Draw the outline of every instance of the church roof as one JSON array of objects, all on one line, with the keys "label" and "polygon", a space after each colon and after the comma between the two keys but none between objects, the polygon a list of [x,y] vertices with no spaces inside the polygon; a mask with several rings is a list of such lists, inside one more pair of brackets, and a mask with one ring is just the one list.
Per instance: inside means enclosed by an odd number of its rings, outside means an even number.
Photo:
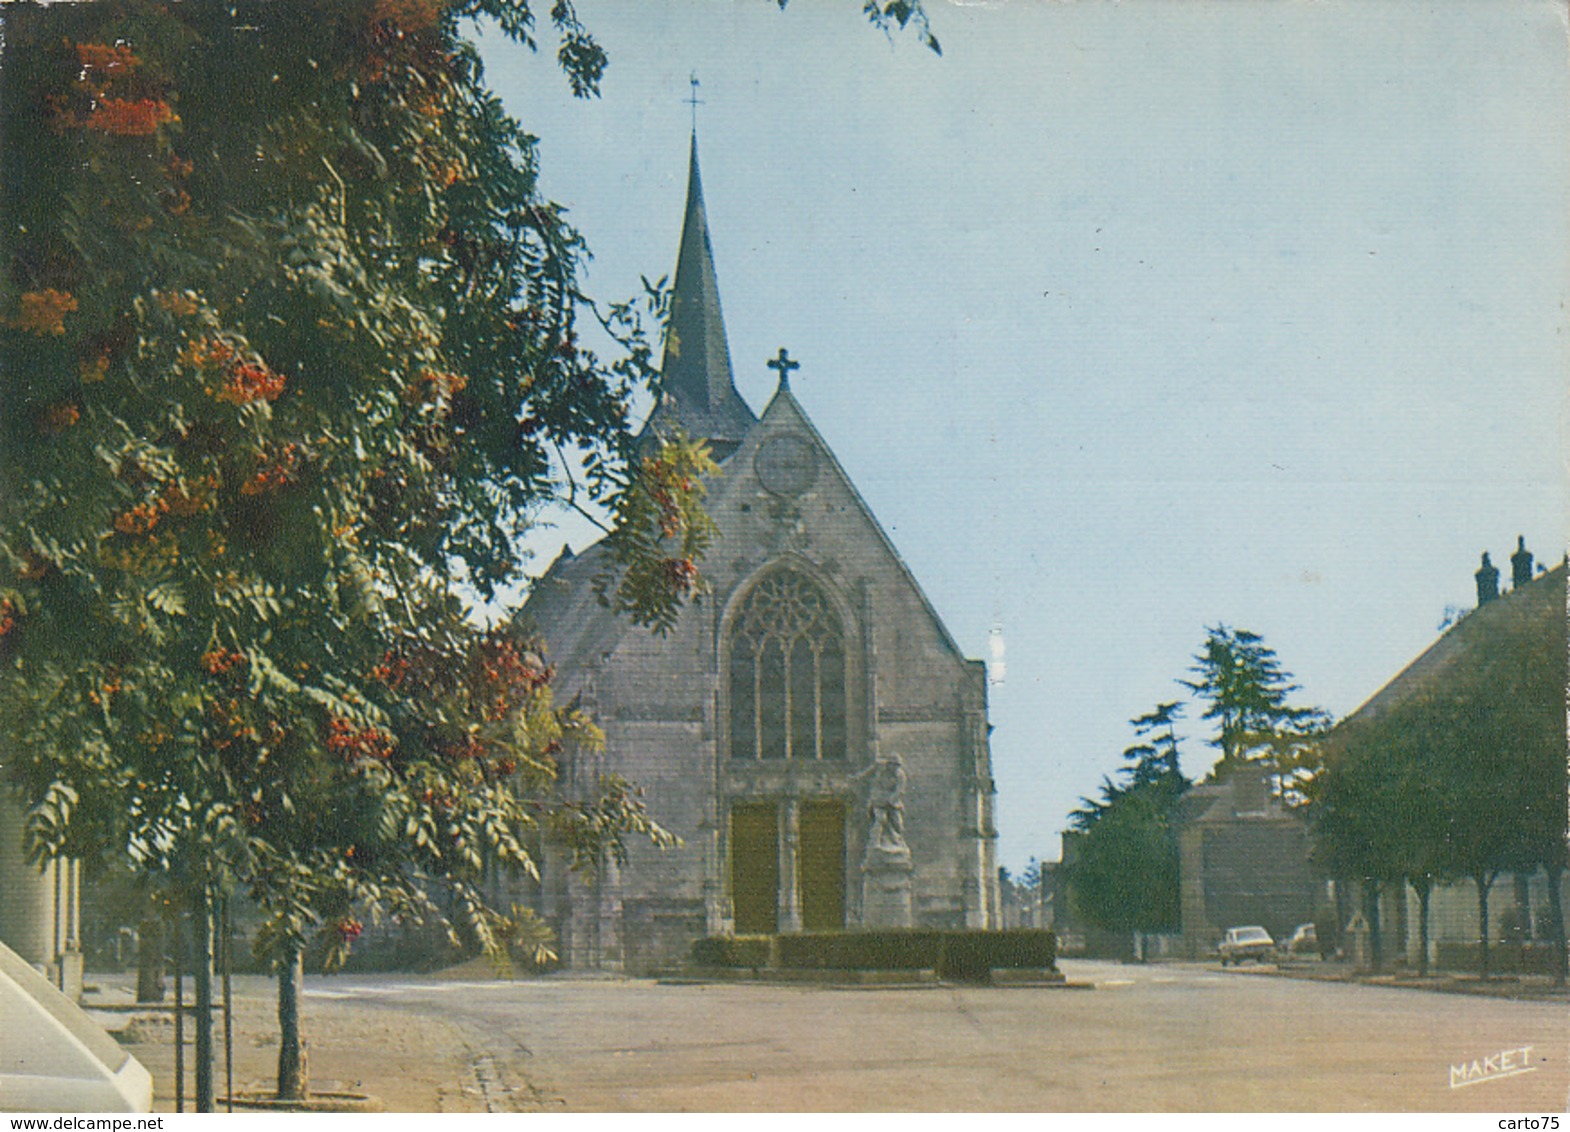
[{"label": "church roof", "polygon": [[662,363],[661,396],[646,428],[657,433],[679,427],[689,435],[717,442],[719,446],[734,447],[757,420],[735,389],[722,314],[702,191],[695,134],[691,146],[688,190],[682,238],[671,298],[670,315]]},{"label": "church roof", "polygon": [[525,625],[542,636],[550,662],[567,678],[561,686],[569,696],[582,690],[580,677],[592,670],[597,659],[611,651],[631,623],[601,602],[594,582],[611,567],[606,546],[602,541],[594,543],[575,555],[567,545],[533,585],[520,616]]},{"label": "church roof", "polygon": [[[671,426],[708,441],[717,459],[737,461],[711,485],[708,507],[717,520],[730,513],[730,500],[740,493],[762,491],[751,459],[768,439],[786,431],[805,436],[830,474],[824,478],[838,481],[899,576],[933,625],[938,639],[951,656],[971,665],[955,642],[889,537],[789,388],[788,369],[781,365],[780,385],[759,419],[734,388],[720,308],[694,144],[691,156],[687,209],[673,296],[660,402],[645,429],[645,437]],[[595,670],[614,653],[633,622],[610,608],[595,591],[596,582],[615,573],[608,548],[602,540],[575,554],[566,546],[534,585],[519,616],[543,637],[550,658],[565,678],[561,686],[569,696],[592,688]],[[745,579],[731,578],[725,565],[716,560],[714,569],[723,579],[723,591]],[[780,546],[739,544],[778,558]],[[758,537],[735,532],[743,539]]]},{"label": "church roof", "polygon": [[931,620],[943,642],[953,656],[962,660],[966,658],[895,545],[828,444],[821,435],[791,391],[787,372],[782,371],[776,393],[765,408],[762,419],[771,422],[778,417],[787,416],[793,426],[807,433],[830,465],[890,558],[895,568],[903,577]]}]

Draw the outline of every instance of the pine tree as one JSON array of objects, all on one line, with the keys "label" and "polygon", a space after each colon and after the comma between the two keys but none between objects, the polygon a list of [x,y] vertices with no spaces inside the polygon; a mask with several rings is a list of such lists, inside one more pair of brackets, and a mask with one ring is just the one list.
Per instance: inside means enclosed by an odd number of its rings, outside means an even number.
[{"label": "pine tree", "polygon": [[1215,721],[1216,734],[1209,742],[1221,752],[1221,767],[1230,766],[1249,758],[1268,761],[1280,781],[1280,792],[1290,796],[1296,779],[1312,757],[1312,740],[1326,729],[1330,718],[1322,709],[1292,705],[1288,698],[1300,689],[1259,634],[1219,625],[1207,629],[1206,639],[1190,670],[1196,679],[1178,681],[1207,704],[1201,718]]}]

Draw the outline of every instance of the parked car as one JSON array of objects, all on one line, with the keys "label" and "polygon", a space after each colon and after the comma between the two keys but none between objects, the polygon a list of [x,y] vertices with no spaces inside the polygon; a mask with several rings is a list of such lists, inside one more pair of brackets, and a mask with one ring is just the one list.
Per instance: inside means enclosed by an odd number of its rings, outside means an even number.
[{"label": "parked car", "polygon": [[1226,932],[1218,948],[1221,963],[1224,968],[1230,963],[1240,964],[1247,959],[1252,959],[1258,962],[1274,958],[1276,949],[1274,940],[1263,927],[1255,925],[1230,928]]},{"label": "parked car", "polygon": [[1305,923],[1297,926],[1290,937],[1285,948],[1288,954],[1294,957],[1308,955],[1321,954],[1316,925],[1312,923]]}]

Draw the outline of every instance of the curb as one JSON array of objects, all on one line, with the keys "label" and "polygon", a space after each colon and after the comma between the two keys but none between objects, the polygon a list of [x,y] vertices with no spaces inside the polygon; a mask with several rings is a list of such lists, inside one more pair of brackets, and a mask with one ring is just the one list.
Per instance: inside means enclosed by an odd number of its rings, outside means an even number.
[{"label": "curb", "polygon": [[[332,1113],[383,1112],[385,1107],[374,1097],[366,1094],[327,1091],[309,1093],[305,1098],[297,1100],[282,1100],[261,1092],[245,1092],[235,1094],[232,1099],[233,1109],[238,1110],[282,1112],[311,1112]],[[213,1105],[229,1105],[231,1097],[216,1097]]]},{"label": "curb", "polygon": [[1427,992],[1516,1001],[1570,1001],[1570,989],[1523,984],[1511,976],[1499,976],[1484,982],[1473,976],[1469,982],[1452,974],[1431,975],[1424,979],[1413,976],[1359,974],[1355,972],[1328,972],[1321,974],[1299,969],[1278,967],[1259,973],[1275,977],[1310,981]]},{"label": "curb", "polygon": [[1092,983],[1068,982],[1061,972],[1042,969],[995,969],[987,983],[943,980],[931,969],[874,969],[854,970],[703,967],[656,971],[652,975],[659,984],[672,986],[738,984],[821,987],[831,989],[935,989],[941,987],[967,987],[1009,989],[1095,989]]}]

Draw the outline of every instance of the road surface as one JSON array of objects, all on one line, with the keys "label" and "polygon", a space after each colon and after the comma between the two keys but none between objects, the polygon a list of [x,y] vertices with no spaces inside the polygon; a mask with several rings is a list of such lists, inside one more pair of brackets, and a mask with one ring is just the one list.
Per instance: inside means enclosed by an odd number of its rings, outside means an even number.
[{"label": "road surface", "polygon": [[[1067,977],[1095,989],[998,988],[842,989],[747,984],[669,985],[646,980],[555,978],[514,983],[358,975],[308,979],[304,1012],[314,1086],[339,1083],[377,1095],[389,1109],[406,1111],[947,1110],[1080,1111],[1564,1111],[1570,1098],[1570,1013],[1562,1002],[1529,1002],[1286,978],[1250,968],[1226,971],[1202,964],[1127,965],[1065,960]],[[242,979],[237,1085],[261,1086],[276,1055],[267,982]],[[132,1048],[155,1072],[162,1109],[168,1107],[172,1051],[166,1042]]]}]

